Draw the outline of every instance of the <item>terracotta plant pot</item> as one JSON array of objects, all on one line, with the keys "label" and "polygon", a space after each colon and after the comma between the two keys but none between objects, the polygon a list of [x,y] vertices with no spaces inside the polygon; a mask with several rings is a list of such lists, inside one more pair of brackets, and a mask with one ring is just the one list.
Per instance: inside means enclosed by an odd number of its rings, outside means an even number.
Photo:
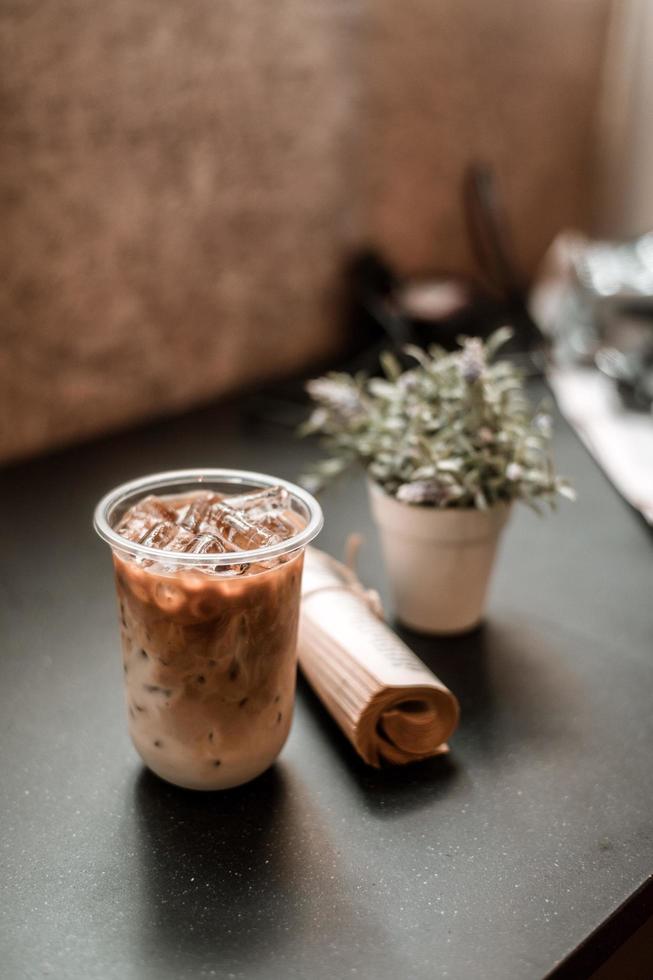
[{"label": "terracotta plant pot", "polygon": [[378,484],[368,481],[371,508],[380,532],[383,553],[394,596],[396,616],[406,625],[418,631],[437,634],[454,634],[466,632],[477,626],[483,618],[490,577],[501,532],[510,515],[511,504],[496,505],[487,511],[472,509],[442,509],[406,504],[387,494]]}]

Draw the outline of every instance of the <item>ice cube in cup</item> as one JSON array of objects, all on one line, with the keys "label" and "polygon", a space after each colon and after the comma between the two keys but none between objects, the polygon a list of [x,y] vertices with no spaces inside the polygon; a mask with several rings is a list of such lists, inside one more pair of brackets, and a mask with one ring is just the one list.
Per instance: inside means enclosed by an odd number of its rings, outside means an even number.
[{"label": "ice cube in cup", "polygon": [[244,512],[234,509],[228,499],[216,503],[211,506],[209,516],[206,522],[206,526],[214,528],[216,533],[240,549],[246,551],[265,547],[283,540],[282,536],[274,535],[261,525],[251,519]]},{"label": "ice cube in cup", "polygon": [[[166,780],[193,789],[217,789],[237,785],[255,777],[273,762],[286,740],[292,716],[296,668],[296,637],[304,547],[322,528],[321,510],[313,498],[302,489],[264,475],[225,470],[197,470],[159,474],[126,484],[109,493],[96,508],[95,527],[112,548],[119,604],[125,691],[131,739],[147,766]],[[278,529],[265,525],[273,516]]]},{"label": "ice cube in cup", "polygon": [[181,526],[193,532],[197,532],[208,515],[212,501],[214,495],[204,492],[200,492],[189,499],[187,506],[181,510],[179,522]]},{"label": "ice cube in cup", "polygon": [[282,538],[288,537],[299,529],[296,516],[288,506],[289,498],[288,492],[284,487],[276,486],[258,492],[254,492],[230,498],[229,505],[234,509],[239,510],[252,522],[264,529]]}]

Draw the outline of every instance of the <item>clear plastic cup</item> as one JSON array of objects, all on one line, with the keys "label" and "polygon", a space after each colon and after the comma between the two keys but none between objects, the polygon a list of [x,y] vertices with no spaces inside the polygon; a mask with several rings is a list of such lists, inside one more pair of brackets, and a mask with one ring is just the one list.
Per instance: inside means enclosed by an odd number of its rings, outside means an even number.
[{"label": "clear plastic cup", "polygon": [[[292,718],[296,676],[296,643],[304,549],[324,524],[321,509],[311,494],[286,481],[263,474],[225,469],[196,469],[155,474],[118,486],[99,501],[94,516],[95,530],[111,546],[119,605],[125,691],[130,736],[144,763],[163,779],[186,788],[208,790],[232,787],[253,779],[273,763],[286,741]],[[148,495],[179,497],[202,489],[231,494],[276,486],[286,488],[299,530],[291,538],[254,550],[206,555],[156,549],[126,540],[114,530],[127,510]]]}]

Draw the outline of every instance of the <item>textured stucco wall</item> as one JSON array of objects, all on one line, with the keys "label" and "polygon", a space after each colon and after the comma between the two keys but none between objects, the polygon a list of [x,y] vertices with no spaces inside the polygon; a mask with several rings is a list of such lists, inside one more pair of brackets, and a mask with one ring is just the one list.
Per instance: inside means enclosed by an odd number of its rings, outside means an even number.
[{"label": "textured stucco wall", "polygon": [[371,41],[367,46],[365,68],[370,125],[368,130],[369,230],[399,265],[408,270],[432,265],[454,269],[469,268],[470,256],[460,207],[460,175],[470,158],[488,160],[497,170],[508,206],[516,247],[527,273],[533,273],[547,245],[561,227],[586,224],[593,176],[594,129],[610,3],[605,0],[404,0],[374,0]]},{"label": "textured stucco wall", "polygon": [[200,400],[255,378],[282,373],[329,353],[340,343],[335,306],[341,257],[358,241],[372,238],[407,269],[435,262],[459,268],[469,264],[456,192],[462,166],[473,155],[495,161],[506,184],[519,245],[530,270],[558,226],[583,220],[590,136],[608,0],[308,0],[184,0],[112,0],[0,0],[0,458],[11,458]]},{"label": "textured stucco wall", "polygon": [[356,35],[355,8],[322,0],[281,0],[244,4],[236,0],[111,0],[43,0],[13,4],[2,0],[2,133],[0,140],[2,231],[0,242],[0,455],[9,456],[113,426],[144,414],[169,410],[259,376],[293,368],[337,346],[332,313],[338,259],[350,236],[351,106],[356,84],[350,50]]}]

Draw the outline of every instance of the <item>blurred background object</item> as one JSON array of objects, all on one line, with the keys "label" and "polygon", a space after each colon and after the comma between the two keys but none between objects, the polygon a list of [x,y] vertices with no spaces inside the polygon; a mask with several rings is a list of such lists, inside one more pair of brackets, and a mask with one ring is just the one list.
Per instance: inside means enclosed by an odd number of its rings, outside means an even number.
[{"label": "blurred background object", "polygon": [[431,270],[416,276],[401,276],[379,253],[370,250],[359,253],[349,271],[350,335],[358,334],[369,342],[360,364],[372,372],[378,365],[378,355],[383,348],[393,347],[399,360],[407,361],[402,349],[407,343],[427,349],[432,343],[450,350],[457,349],[460,335],[487,337],[500,326],[510,324],[514,336],[502,350],[518,362],[527,373],[540,373],[544,363],[545,338],[530,314],[527,285],[516,258],[504,204],[493,168],[475,161],[466,167],[461,185],[460,204],[474,261],[474,273],[469,275]]},{"label": "blurred background object", "polygon": [[[170,413],[247,385],[319,366],[360,346],[365,336],[343,314],[345,270],[362,247],[377,250],[400,280],[413,283],[434,269],[446,273],[444,289],[403,294],[413,312],[433,303],[452,313],[465,302],[469,274],[477,269],[459,193],[469,163],[484,161],[498,178],[524,288],[555,235],[567,226],[590,231],[602,206],[598,174],[618,166],[610,157],[605,119],[619,65],[633,67],[628,43],[647,5],[595,0],[438,0],[374,3],[280,0],[276,4],[193,0],[183,5],[121,0],[113,4],[43,1],[0,5],[2,128],[0,136],[0,459],[12,459],[152,416]],[[644,108],[633,108],[633,140]]]},{"label": "blurred background object", "polygon": [[593,241],[573,233],[564,233],[556,238],[546,257],[539,279],[532,290],[530,304],[534,318],[548,337],[551,354],[546,371],[560,409],[619,492],[653,526],[653,237],[650,233],[628,241]]}]

